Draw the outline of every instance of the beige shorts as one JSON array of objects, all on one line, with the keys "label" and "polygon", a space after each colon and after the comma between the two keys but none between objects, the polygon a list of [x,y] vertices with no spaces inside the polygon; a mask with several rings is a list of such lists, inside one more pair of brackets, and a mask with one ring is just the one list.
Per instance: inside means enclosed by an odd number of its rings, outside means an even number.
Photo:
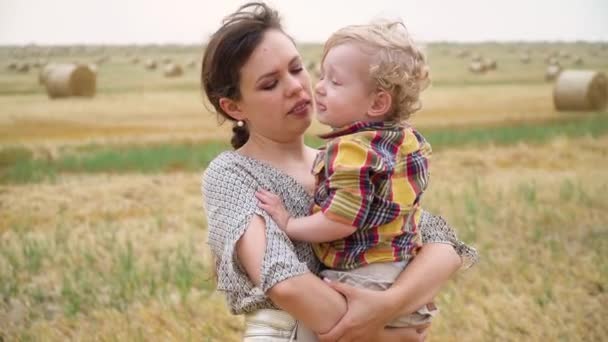
[{"label": "beige shorts", "polygon": [[[345,271],[327,269],[321,272],[321,277],[347,284],[355,287],[376,290],[385,290],[389,288],[404,269],[408,262],[401,262],[376,263],[357,268],[353,270]],[[391,327],[411,327],[431,322],[432,318],[438,314],[439,310],[432,302],[424,306],[413,313],[400,316],[388,324]]]},{"label": "beige shorts", "polygon": [[245,316],[246,327],[243,337],[243,342],[260,342],[264,341],[271,342],[285,342],[289,341],[308,342],[314,342],[318,341],[315,334],[310,330],[297,322],[290,314],[282,310],[260,309]]}]

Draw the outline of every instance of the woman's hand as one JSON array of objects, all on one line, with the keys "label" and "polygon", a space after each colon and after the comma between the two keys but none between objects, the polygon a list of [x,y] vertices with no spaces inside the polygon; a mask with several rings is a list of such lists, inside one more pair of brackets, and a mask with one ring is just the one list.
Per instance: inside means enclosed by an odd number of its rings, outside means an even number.
[{"label": "woman's hand", "polygon": [[[388,302],[386,297],[379,291],[357,288],[338,282],[328,282],[331,287],[345,296],[348,307],[346,314],[341,319],[329,332],[319,335],[320,341],[371,341],[376,340],[378,336],[383,335],[383,328],[399,314],[401,308],[395,307],[394,302]],[[412,328],[395,329],[394,333],[400,336],[400,341],[422,341],[426,338],[427,330],[430,324]]]},{"label": "woman's hand", "polygon": [[261,189],[256,192],[255,196],[260,202],[259,207],[267,212],[272,218],[280,229],[286,232],[288,223],[291,216],[285,208],[280,197],[268,191]]}]

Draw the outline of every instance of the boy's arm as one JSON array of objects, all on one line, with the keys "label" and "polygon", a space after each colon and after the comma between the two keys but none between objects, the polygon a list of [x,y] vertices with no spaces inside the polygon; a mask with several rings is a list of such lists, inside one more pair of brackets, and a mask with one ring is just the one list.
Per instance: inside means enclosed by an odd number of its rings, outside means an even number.
[{"label": "boy's arm", "polygon": [[312,215],[304,217],[296,218],[291,217],[284,207],[280,198],[276,195],[265,190],[260,190],[255,194],[260,202],[259,206],[268,213],[282,230],[286,232],[290,239],[301,241],[318,243],[331,241],[343,238],[350,235],[355,232],[356,228],[350,225],[334,221],[327,218],[322,212],[318,212]]},{"label": "boy's arm", "polygon": [[328,219],[322,212],[318,212],[313,215],[299,218],[292,218],[288,220],[285,231],[290,238],[294,240],[309,242],[314,243],[327,242],[344,238],[354,233],[356,229],[355,227]]}]

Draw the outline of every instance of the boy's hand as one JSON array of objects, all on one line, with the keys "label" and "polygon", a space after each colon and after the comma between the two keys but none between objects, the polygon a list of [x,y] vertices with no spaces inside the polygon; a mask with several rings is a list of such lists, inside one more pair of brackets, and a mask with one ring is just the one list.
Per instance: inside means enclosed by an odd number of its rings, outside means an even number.
[{"label": "boy's hand", "polygon": [[289,214],[283,205],[282,201],[278,196],[272,193],[262,189],[256,192],[256,197],[260,202],[259,207],[266,211],[273,219],[277,224],[281,230],[286,231],[288,222],[290,218]]}]

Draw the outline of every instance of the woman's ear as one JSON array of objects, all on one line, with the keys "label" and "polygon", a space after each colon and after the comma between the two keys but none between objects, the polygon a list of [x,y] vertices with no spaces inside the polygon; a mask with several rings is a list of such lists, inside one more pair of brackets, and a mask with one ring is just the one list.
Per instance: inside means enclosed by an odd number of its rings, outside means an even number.
[{"label": "woman's ear", "polygon": [[219,104],[221,109],[227,114],[236,120],[243,120],[245,117],[240,107],[235,101],[225,97],[221,98],[220,97]]},{"label": "woman's ear", "polygon": [[392,95],[388,92],[384,90],[379,90],[374,94],[374,98],[372,103],[368,110],[367,114],[371,117],[378,117],[386,115],[390,111],[392,107]]}]

